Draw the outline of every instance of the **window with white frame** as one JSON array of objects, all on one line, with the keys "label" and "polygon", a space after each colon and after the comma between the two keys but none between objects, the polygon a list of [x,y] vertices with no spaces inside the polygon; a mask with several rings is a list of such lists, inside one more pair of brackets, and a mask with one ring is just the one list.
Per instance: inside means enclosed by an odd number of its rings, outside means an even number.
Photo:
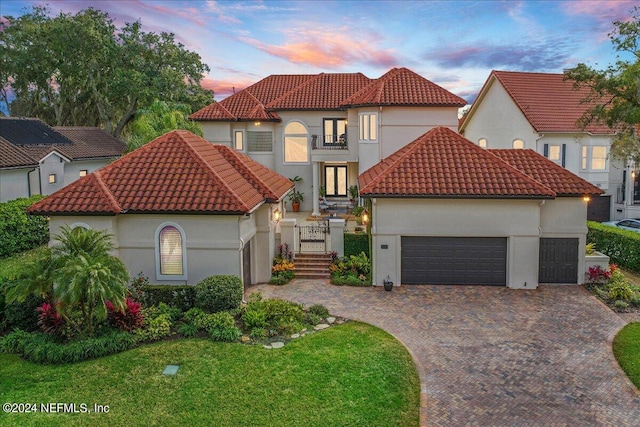
[{"label": "window with white frame", "polygon": [[487,148],[487,139],[485,138],[480,138],[478,141],[478,145],[483,148]]},{"label": "window with white frame", "polygon": [[234,148],[239,151],[243,151],[244,149],[244,132],[241,130],[238,130],[234,131]]},{"label": "window with white frame", "polygon": [[156,233],[156,271],[158,279],[181,280],[186,280],[186,261],[185,238],[184,232],[177,224],[169,223],[165,223],[159,226]]},{"label": "window with white frame", "polygon": [[581,165],[581,169],[585,170],[600,171],[605,171],[607,167],[607,146],[582,146]]},{"label": "window with white frame", "polygon": [[513,148],[516,149],[524,149],[524,141],[520,139],[515,139],[513,142]]},{"label": "window with white frame", "polygon": [[359,116],[359,140],[363,142],[377,142],[377,113],[361,113]]},{"label": "window with white frame", "polygon": [[309,163],[309,141],[307,129],[303,123],[296,121],[292,121],[286,125],[284,132],[284,163]]},{"label": "window with white frame", "polygon": [[57,182],[57,178],[56,174],[49,174],[48,179],[49,184],[55,184]]},{"label": "window with white frame", "polygon": [[273,152],[273,131],[246,131],[247,147],[247,152],[266,152],[270,153]]},{"label": "window with white frame", "polygon": [[84,169],[79,171],[79,177],[83,177],[87,175],[88,174],[88,170],[84,170]]},{"label": "window with white frame", "polygon": [[565,160],[566,144],[544,144],[544,156],[558,164],[564,167],[565,165]]}]

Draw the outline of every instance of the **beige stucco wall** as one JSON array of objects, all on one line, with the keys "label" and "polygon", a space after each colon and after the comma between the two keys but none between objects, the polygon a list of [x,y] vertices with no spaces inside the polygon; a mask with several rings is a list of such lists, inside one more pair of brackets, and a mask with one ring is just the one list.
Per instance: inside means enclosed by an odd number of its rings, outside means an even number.
[{"label": "beige stucco wall", "polygon": [[[373,274],[373,282],[379,286],[388,274],[394,283],[402,283],[401,272],[401,236],[501,237],[508,237],[507,268],[507,285],[513,288],[533,288],[537,287],[540,210],[540,200],[509,200],[487,199],[462,200],[444,199],[375,199],[373,206],[372,224],[374,269]],[[389,249],[382,249],[381,245],[387,245]]]},{"label": "beige stucco wall", "polygon": [[[224,215],[154,215],[124,214],[116,216],[85,216],[51,217],[50,222],[50,231],[52,236],[57,234],[62,225],[79,225],[99,230],[106,230],[114,235],[115,255],[121,258],[133,277],[141,272],[153,283],[162,284],[172,284],[183,283],[194,284],[211,275],[226,274],[242,276],[242,249],[247,242],[251,242],[252,276],[252,283],[268,281],[270,274],[270,267],[274,252],[275,224],[271,220],[271,205],[262,205],[250,216]],[[184,231],[187,260],[186,266],[187,280],[162,280],[157,277],[155,240],[158,227],[166,223],[176,224]]]},{"label": "beige stucco wall", "polygon": [[92,160],[86,159],[88,160],[74,160],[70,163],[66,163],[64,169],[64,185],[66,186],[80,178],[79,174],[80,170],[87,170],[89,174],[103,167],[112,162],[112,159],[96,159]]},{"label": "beige stucco wall", "polygon": [[[66,161],[55,153],[52,153],[44,159],[40,161],[40,174],[42,194],[49,195],[65,186],[65,178],[64,174]],[[49,184],[49,174],[56,174],[56,183]]]},{"label": "beige stucco wall", "polygon": [[[0,202],[3,202],[19,198],[29,197],[29,185],[28,172],[34,168],[21,168],[17,169],[8,169],[0,170]],[[39,190],[37,187],[30,194],[38,194]]]}]

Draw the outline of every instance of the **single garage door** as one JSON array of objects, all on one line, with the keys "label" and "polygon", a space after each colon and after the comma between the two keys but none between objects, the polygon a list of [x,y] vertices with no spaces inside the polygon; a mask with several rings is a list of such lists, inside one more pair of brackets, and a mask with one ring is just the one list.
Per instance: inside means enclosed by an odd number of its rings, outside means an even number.
[{"label": "single garage door", "polygon": [[490,285],[506,285],[507,238],[497,238],[426,237],[402,236],[401,240],[402,252],[402,262],[401,271],[403,284],[467,284]]},{"label": "single garage door", "polygon": [[578,260],[579,240],[576,238],[540,238],[539,268],[539,283],[577,283],[578,269]]}]

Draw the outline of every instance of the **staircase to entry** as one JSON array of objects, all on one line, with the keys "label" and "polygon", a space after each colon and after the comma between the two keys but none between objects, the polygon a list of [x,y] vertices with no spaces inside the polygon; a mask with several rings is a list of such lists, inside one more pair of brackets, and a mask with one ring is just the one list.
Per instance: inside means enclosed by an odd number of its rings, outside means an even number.
[{"label": "staircase to entry", "polygon": [[295,277],[299,279],[330,279],[330,274],[331,254],[325,254],[300,253],[301,254],[296,254],[294,262],[295,266]]}]

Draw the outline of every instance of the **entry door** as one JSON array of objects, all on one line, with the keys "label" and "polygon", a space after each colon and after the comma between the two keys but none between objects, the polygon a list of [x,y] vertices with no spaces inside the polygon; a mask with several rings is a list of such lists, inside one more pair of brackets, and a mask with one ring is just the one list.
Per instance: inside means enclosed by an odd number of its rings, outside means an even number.
[{"label": "entry door", "polygon": [[333,197],[347,197],[347,166],[329,166],[329,165],[325,167],[325,181],[326,195]]},{"label": "entry door", "polygon": [[539,267],[539,283],[577,283],[578,267],[579,239],[575,238],[540,238],[540,244]]}]

